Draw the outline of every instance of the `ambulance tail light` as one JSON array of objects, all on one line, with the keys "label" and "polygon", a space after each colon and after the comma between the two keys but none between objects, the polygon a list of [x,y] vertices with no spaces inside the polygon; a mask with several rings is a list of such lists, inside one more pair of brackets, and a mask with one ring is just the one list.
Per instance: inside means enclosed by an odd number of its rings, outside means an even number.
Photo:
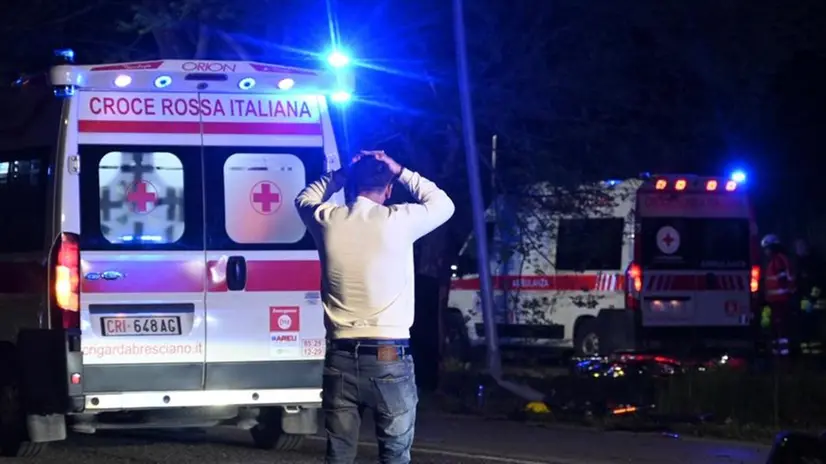
[{"label": "ambulance tail light", "polygon": [[665,190],[667,186],[667,181],[664,179],[660,179],[655,182],[655,189],[658,190]]},{"label": "ambulance tail light", "polygon": [[750,278],[750,290],[753,294],[759,292],[760,272],[760,265],[754,265],[751,267]]},{"label": "ambulance tail light", "polygon": [[708,180],[706,183],[706,190],[711,192],[712,191],[716,191],[718,184],[717,180]]},{"label": "ambulance tail light", "polygon": [[639,309],[640,295],[642,288],[642,268],[637,264],[632,262],[629,266],[626,275],[626,308],[631,309]]},{"label": "ambulance tail light", "polygon": [[675,183],[675,190],[680,191],[686,190],[685,189],[687,185],[687,181],[684,179],[678,179]]},{"label": "ambulance tail light", "polygon": [[725,186],[725,190],[731,192],[731,191],[735,191],[737,187],[737,182],[732,180],[728,180],[730,181],[727,181]]},{"label": "ambulance tail light", "polygon": [[79,238],[76,234],[62,233],[58,238],[53,249],[51,263],[53,275],[52,283],[53,305],[56,310],[53,326],[61,324],[63,329],[80,329],[80,307],[79,303],[80,283],[80,263]]}]

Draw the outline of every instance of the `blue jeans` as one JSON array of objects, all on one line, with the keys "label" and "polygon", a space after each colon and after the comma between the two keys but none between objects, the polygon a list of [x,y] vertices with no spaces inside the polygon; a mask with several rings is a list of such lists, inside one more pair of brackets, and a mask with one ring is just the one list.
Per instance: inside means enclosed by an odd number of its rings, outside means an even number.
[{"label": "blue jeans", "polygon": [[398,359],[387,361],[380,360],[376,353],[377,341],[369,341],[355,350],[344,350],[328,349],[324,368],[322,401],[327,439],[326,464],[352,464],[356,458],[362,414],[365,409],[372,409],[378,446],[380,464],[406,464],[411,462],[410,450],[413,442],[418,396],[415,380],[413,360],[408,348],[397,348]]}]

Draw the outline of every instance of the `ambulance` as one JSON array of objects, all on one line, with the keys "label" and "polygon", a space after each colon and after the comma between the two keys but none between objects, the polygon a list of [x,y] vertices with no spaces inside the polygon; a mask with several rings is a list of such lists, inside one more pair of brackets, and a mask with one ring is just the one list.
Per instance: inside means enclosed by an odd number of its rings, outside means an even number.
[{"label": "ambulance", "polygon": [[331,117],[353,92],[353,76],[344,66],[315,70],[252,62],[164,60],[83,66],[72,63],[70,51],[62,51],[63,63],[51,69],[47,79],[30,78],[0,92],[0,206],[3,210],[0,252],[0,451],[6,456],[34,456],[49,442],[64,439],[68,429],[89,434],[102,429],[229,426],[250,430],[256,446],[291,450],[316,431],[325,349],[325,332],[319,294],[320,268],[317,251],[292,202],[307,182],[341,166]]},{"label": "ambulance", "polygon": [[[753,315],[760,279],[758,234],[745,183],[723,178],[669,175],[647,176],[643,178],[606,182],[585,189],[589,198],[579,210],[546,215],[535,211],[519,212],[509,221],[519,224],[518,231],[507,238],[508,212],[519,211],[516,207],[491,208],[500,216],[489,212],[490,268],[492,274],[497,332],[503,347],[534,348],[556,348],[583,356],[605,355],[620,350],[654,349],[680,353],[687,350],[748,348],[752,334]],[[446,325],[449,342],[467,350],[485,343],[474,246],[466,246],[453,270]],[[534,194],[561,194],[548,187],[539,186]],[[582,192],[563,195],[576,197]]]}]

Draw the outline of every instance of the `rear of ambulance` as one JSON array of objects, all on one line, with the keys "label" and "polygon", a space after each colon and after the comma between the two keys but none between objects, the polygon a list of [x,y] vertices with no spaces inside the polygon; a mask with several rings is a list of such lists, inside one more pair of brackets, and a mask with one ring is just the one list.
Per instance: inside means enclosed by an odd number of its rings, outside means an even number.
[{"label": "rear of ambulance", "polygon": [[759,283],[759,253],[756,225],[747,193],[742,185],[733,180],[691,176],[653,176],[644,182],[638,194],[635,216],[637,222],[634,243],[634,259],[627,272],[627,307],[635,311],[638,342],[647,347],[666,347],[683,352],[710,349],[749,349],[753,335],[752,323]]},{"label": "rear of ambulance", "polygon": [[255,433],[274,407],[282,435],[315,433],[315,408],[319,407],[324,350],[323,312],[319,301],[320,267],[313,240],[298,216],[292,200],[305,185],[340,163],[327,100],[342,101],[353,84],[339,74],[257,63],[161,60],[97,66],[63,66],[52,69],[52,80],[68,97],[64,156],[66,169],[59,193],[63,233],[55,249],[57,296],[64,295],[64,326],[82,333],[83,366],[70,373],[69,380],[81,393],[74,420],[76,429],[87,432],[107,427],[110,417],[124,428],[124,410],[144,425],[167,425],[173,411],[199,409],[199,414],[174,418],[177,425],[259,424],[252,437],[272,444],[272,439]]}]

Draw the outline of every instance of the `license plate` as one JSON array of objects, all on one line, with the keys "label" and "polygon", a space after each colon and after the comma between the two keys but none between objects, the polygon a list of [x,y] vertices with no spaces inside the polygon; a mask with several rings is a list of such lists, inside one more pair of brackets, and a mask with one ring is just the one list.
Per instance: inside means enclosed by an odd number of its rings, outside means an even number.
[{"label": "license plate", "polygon": [[106,336],[142,336],[165,335],[181,335],[180,316],[143,316],[141,317],[105,317],[101,318],[102,334]]}]

